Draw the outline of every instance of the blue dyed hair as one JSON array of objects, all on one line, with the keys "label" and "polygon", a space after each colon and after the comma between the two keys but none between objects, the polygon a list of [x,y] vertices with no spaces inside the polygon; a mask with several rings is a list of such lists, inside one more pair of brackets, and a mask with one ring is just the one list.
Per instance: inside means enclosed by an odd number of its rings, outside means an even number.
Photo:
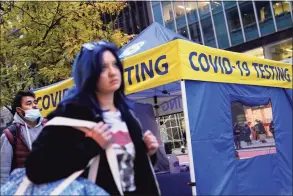
[{"label": "blue dyed hair", "polygon": [[72,75],[76,86],[69,90],[66,97],[64,97],[61,103],[63,103],[75,97],[79,97],[80,101],[83,103],[87,103],[89,100],[95,107],[97,113],[101,114],[101,109],[96,98],[96,91],[98,91],[97,86],[97,82],[102,72],[102,56],[105,51],[110,51],[115,57],[117,61],[117,65],[120,71],[121,75],[121,85],[119,89],[115,92],[114,97],[114,103],[117,108],[122,112],[126,109],[128,109],[128,106],[126,102],[126,97],[124,93],[125,88],[124,81],[123,70],[123,66],[119,58],[117,53],[118,49],[115,45],[109,42],[103,41],[98,42],[94,42],[83,44],[81,50],[76,57],[74,61],[73,67],[73,71]]}]

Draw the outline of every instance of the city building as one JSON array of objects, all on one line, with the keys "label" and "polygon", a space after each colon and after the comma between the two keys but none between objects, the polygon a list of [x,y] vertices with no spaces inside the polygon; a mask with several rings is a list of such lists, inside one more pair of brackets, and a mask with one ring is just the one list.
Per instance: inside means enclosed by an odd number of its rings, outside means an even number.
[{"label": "city building", "polygon": [[279,61],[283,60],[287,62],[292,62],[292,24],[293,20],[292,11],[292,1],[284,0],[286,1],[167,1],[158,1],[148,2],[151,9],[151,22],[155,21],[197,43],[216,48],[239,52],[246,52],[250,55],[254,55],[263,58],[271,59]]},{"label": "city building", "polygon": [[113,28],[115,29],[119,29],[123,32],[133,37],[138,34],[148,26],[150,25],[150,18],[149,13],[151,12],[147,10],[151,9],[146,6],[150,2],[140,1],[127,1],[125,2],[129,5],[127,7],[123,9],[118,17],[108,14],[103,15],[104,22],[109,23],[107,22],[112,22],[117,18],[116,22],[114,24]]}]

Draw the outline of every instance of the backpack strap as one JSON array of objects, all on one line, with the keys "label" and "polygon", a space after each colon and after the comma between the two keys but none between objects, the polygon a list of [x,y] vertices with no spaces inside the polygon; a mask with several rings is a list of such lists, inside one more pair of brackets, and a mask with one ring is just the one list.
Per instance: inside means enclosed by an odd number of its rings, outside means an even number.
[{"label": "backpack strap", "polygon": [[20,130],[20,124],[16,123],[15,123],[11,125],[3,131],[3,132],[7,138],[12,147],[14,148],[16,144],[16,139],[18,134],[18,130]]},{"label": "backpack strap", "polygon": [[20,134],[20,127],[21,125],[17,123],[15,123],[11,125],[3,131],[3,132],[7,138],[9,142],[12,147],[13,151],[13,155],[11,167],[11,171],[10,172],[14,171],[13,170],[16,166],[16,157],[14,156],[16,151],[17,136]]}]

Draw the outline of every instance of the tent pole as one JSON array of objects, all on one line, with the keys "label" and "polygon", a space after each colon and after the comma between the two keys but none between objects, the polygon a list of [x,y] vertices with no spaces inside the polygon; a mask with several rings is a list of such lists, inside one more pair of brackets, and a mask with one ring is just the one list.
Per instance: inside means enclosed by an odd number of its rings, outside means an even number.
[{"label": "tent pole", "polygon": [[[190,173],[191,182],[196,182],[195,179],[195,173],[193,159],[192,147],[191,140],[191,135],[190,130],[188,113],[187,102],[186,91],[185,84],[185,80],[181,80],[181,88],[182,100],[184,117],[186,133],[186,139],[188,150],[189,163]],[[193,196],[196,195],[196,186],[192,186],[192,194]]]},{"label": "tent pole", "polygon": [[158,110],[159,108],[157,100],[157,96],[155,94],[154,98],[155,112],[155,116],[158,117],[159,117],[159,113]]}]

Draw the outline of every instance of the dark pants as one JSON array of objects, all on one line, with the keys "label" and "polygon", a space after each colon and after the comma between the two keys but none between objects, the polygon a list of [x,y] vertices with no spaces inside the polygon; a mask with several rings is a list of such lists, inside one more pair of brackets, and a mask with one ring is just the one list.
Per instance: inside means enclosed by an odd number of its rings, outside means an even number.
[{"label": "dark pants", "polygon": [[234,141],[236,149],[240,149],[241,147],[240,136],[234,136]]}]

